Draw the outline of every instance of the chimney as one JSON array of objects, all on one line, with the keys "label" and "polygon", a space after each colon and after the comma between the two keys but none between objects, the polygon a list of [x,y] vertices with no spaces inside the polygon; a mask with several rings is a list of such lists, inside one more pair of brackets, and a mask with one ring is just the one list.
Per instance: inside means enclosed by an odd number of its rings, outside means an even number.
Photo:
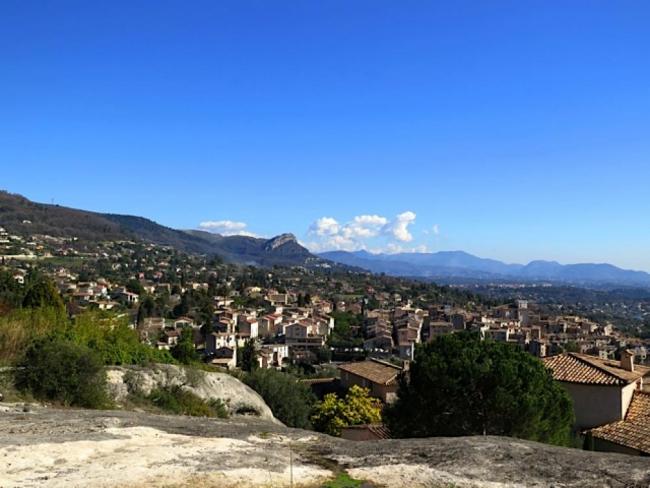
[{"label": "chimney", "polygon": [[634,370],[634,353],[629,350],[624,350],[621,354],[621,368],[631,372],[635,371]]}]

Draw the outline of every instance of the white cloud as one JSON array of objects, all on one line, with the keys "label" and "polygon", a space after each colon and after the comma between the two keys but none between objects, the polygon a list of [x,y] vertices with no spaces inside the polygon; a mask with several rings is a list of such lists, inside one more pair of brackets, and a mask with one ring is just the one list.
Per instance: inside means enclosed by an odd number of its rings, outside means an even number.
[{"label": "white cloud", "polygon": [[[389,241],[411,242],[413,237],[409,230],[409,226],[415,223],[416,214],[410,210],[397,215],[393,220],[374,214],[364,214],[356,216],[347,223],[342,224],[333,217],[321,217],[311,224],[308,231],[308,235],[315,239],[306,246],[315,252],[327,250],[353,250],[368,249],[366,241],[380,237],[389,240],[388,244],[379,248],[372,246],[379,252],[411,252],[411,249],[402,249],[397,243]],[[422,250],[422,246],[414,248],[413,252]]]},{"label": "white cloud", "polygon": [[362,215],[354,217],[353,221],[345,225],[342,229],[342,234],[349,238],[371,238],[379,235],[381,228],[387,224],[388,220],[384,217],[376,215]]},{"label": "white cloud", "polygon": [[339,233],[340,227],[339,223],[333,218],[329,217],[321,217],[310,226],[310,234],[314,234],[318,236],[331,236],[335,235]]},{"label": "white cloud", "polygon": [[391,236],[401,242],[410,242],[413,240],[413,236],[409,231],[408,226],[414,223],[416,215],[413,211],[407,211],[398,215],[395,219],[384,226],[383,233]]},{"label": "white cloud", "polygon": [[304,246],[313,252],[322,252],[335,250],[354,251],[365,249],[365,244],[340,236],[331,236],[327,238],[317,241],[312,241],[304,243]]},{"label": "white cloud", "polygon": [[399,244],[393,243],[388,243],[386,247],[381,251],[389,254],[404,253],[424,253],[429,252],[428,247],[424,244],[412,247],[404,247]]},{"label": "white cloud", "polygon": [[439,235],[440,233],[440,229],[438,224],[436,224],[432,227],[432,231],[434,235]]},{"label": "white cloud", "polygon": [[257,235],[247,230],[246,231],[247,223],[228,220],[222,220],[218,221],[205,221],[200,223],[199,227],[204,230],[226,236],[240,235],[254,237]]}]

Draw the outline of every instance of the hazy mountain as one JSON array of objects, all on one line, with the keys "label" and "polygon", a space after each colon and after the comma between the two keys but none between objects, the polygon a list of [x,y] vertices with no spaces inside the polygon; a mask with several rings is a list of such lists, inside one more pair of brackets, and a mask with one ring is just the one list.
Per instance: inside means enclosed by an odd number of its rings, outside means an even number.
[{"label": "hazy mountain", "polygon": [[625,270],[609,264],[577,264],[563,265],[557,262],[541,261],[533,261],[527,265],[515,264],[507,264],[496,260],[480,258],[461,251],[425,253],[374,254],[363,251],[349,252],[343,251],[333,251],[320,254],[323,258],[351,266],[356,266],[374,272],[394,275],[439,278],[511,279],[537,281],[542,280],[580,284],[608,284],[630,286],[650,286],[650,274],[638,271]]},{"label": "hazy mountain", "polygon": [[0,226],[4,227],[11,233],[20,235],[43,234],[59,237],[76,237],[82,242],[90,243],[111,240],[131,240],[135,239],[173,247],[184,252],[212,255],[216,254],[231,262],[261,265],[310,265],[323,263],[322,259],[315,256],[299,244],[292,234],[285,234],[269,239],[255,238],[243,236],[223,236],[202,231],[186,231],[169,228],[142,217],[126,215],[105,214],[58,206],[33,202],[21,196],[0,191]]}]

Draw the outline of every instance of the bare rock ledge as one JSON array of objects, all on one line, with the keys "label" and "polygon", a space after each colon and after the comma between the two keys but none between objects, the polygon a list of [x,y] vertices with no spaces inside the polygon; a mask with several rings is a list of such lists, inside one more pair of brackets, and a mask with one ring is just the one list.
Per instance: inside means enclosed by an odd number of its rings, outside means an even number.
[{"label": "bare rock ledge", "polygon": [[368,482],[367,486],[447,488],[452,487],[622,487],[650,487],[650,459],[559,448],[509,438],[487,437],[440,438],[369,442],[350,442],[306,431],[286,428],[271,421],[253,418],[224,420],[155,415],[124,411],[63,410],[36,406],[24,413],[22,404],[1,404],[0,409],[0,488],[71,487],[290,487],[292,478],[294,487],[318,487],[341,471]]}]

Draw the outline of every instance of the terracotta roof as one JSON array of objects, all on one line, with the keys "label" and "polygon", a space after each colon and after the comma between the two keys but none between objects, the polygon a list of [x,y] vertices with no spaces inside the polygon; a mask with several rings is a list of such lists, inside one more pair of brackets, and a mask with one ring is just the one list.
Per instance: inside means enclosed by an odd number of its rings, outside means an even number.
[{"label": "terracotta roof", "polygon": [[552,370],[554,379],[565,382],[587,384],[612,385],[626,385],[646,375],[650,369],[643,366],[635,366],[635,371],[631,372],[620,367],[620,361],[604,360],[594,356],[575,353],[568,353],[546,358],[543,361],[546,367]]},{"label": "terracotta roof", "polygon": [[642,452],[646,454],[650,454],[650,394],[638,391],[635,391],[625,419],[590,430],[593,437],[631,448]]},{"label": "terracotta roof", "polygon": [[339,369],[363,378],[375,383],[385,385],[393,383],[401,372],[402,368],[398,366],[378,360],[371,359],[364,361],[356,362],[339,365]]}]

